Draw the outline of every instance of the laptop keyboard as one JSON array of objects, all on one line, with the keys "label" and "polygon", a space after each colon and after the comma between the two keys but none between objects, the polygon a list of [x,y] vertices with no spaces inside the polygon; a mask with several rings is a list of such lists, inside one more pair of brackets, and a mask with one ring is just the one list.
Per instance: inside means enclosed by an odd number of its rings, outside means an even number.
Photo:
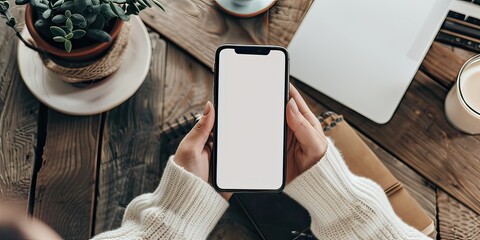
[{"label": "laptop keyboard", "polygon": [[[480,53],[480,19],[457,12],[449,11],[449,12],[435,40],[458,47],[466,49],[471,51]],[[480,0],[464,0],[462,1],[470,2],[474,4],[480,5]]]},{"label": "laptop keyboard", "polygon": [[480,0],[461,0],[467,2],[472,2],[472,3],[480,5]]}]

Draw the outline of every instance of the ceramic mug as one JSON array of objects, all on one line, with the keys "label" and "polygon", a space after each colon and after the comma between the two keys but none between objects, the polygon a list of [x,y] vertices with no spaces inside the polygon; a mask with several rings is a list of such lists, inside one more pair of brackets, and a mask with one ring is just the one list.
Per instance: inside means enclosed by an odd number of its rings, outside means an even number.
[{"label": "ceramic mug", "polygon": [[447,120],[456,128],[466,133],[472,134],[480,134],[480,55],[476,55],[467,61],[462,67],[457,77],[457,81],[448,94],[445,101],[445,112]]},{"label": "ceramic mug", "polygon": [[254,1],[252,0],[231,0],[234,5],[241,6],[246,6]]}]

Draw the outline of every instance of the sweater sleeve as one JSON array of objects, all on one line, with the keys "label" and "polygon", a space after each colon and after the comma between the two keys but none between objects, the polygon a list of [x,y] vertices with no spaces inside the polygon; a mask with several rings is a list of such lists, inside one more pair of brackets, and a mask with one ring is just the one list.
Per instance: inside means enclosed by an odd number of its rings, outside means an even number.
[{"label": "sweater sleeve", "polygon": [[384,192],[379,185],[369,179],[357,176],[350,172],[338,150],[329,139],[327,152],[323,158],[311,168],[299,176],[286,186],[285,192],[307,209],[312,218],[311,229],[317,238],[322,239],[428,239],[428,237],[402,221],[394,212]]},{"label": "sweater sleeve", "polygon": [[185,170],[174,162],[172,156],[169,160],[163,174],[162,178],[158,187],[153,193],[144,194],[137,197],[127,206],[123,219],[121,227],[117,229],[100,234],[94,238],[95,240],[106,239],[206,239],[207,237],[228,207],[228,202],[221,197],[210,185],[191,173]]}]

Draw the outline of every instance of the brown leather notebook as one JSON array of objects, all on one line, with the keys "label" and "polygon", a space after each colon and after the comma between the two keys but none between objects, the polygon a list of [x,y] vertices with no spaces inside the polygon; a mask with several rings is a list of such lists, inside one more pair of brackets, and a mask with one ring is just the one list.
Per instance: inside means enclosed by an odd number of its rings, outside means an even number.
[{"label": "brown leather notebook", "polygon": [[[351,171],[357,175],[368,178],[378,183],[385,191],[394,210],[403,221],[421,231],[426,235],[430,235],[435,232],[435,226],[433,221],[426,214],[417,202],[407,191],[403,186],[392,174],[366,144],[349,124],[343,120],[342,116],[331,112],[327,112],[318,117],[322,124],[326,135],[332,138],[337,148],[341,151],[346,162]],[[264,193],[262,194],[235,194],[239,202],[243,207],[252,222],[260,232],[261,236],[265,239],[316,239],[309,230],[310,220],[307,212],[297,203],[282,193],[276,194]]]}]

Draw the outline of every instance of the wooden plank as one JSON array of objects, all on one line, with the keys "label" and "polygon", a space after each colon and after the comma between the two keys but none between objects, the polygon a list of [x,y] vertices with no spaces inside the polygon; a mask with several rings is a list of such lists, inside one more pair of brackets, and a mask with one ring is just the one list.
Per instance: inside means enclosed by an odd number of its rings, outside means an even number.
[{"label": "wooden plank", "polygon": [[225,43],[252,43],[261,44],[267,42],[268,32],[268,14],[266,13],[254,18],[244,19],[235,18],[224,13],[216,7],[214,1],[208,0],[188,1],[190,0],[164,0],[165,12],[157,8],[148,9],[142,12],[141,17],[146,24],[166,37],[182,48],[185,49],[196,58],[208,66],[213,66],[214,54],[217,47]]},{"label": "wooden plank", "polygon": [[152,59],[149,74],[136,94],[123,104],[107,113],[103,134],[103,140],[101,148],[101,164],[99,170],[98,192],[95,225],[95,234],[119,227],[126,207],[132,199],[143,193],[153,192],[159,182],[163,163],[159,160],[160,150],[159,136],[163,120],[163,100],[165,92],[165,63],[167,52],[166,44],[157,33],[150,34],[152,45]]},{"label": "wooden plank", "polygon": [[445,119],[443,111],[443,103],[447,90],[419,70],[391,121],[384,125],[378,125],[318,92],[305,85],[300,84],[302,89],[315,99],[334,111],[344,114],[354,126],[380,146],[417,171],[422,175],[455,197],[480,214],[480,207],[478,200],[480,196],[480,147],[480,136],[471,136],[461,133],[450,126]]},{"label": "wooden plank", "polygon": [[98,145],[101,119],[100,115],[85,117],[68,116],[49,110],[45,145],[41,165],[37,177],[34,211],[33,215],[43,221],[54,229],[65,239],[88,239],[90,235],[94,204]]},{"label": "wooden plank", "polygon": [[475,53],[464,50],[443,44],[442,43],[434,42],[431,47],[424,60],[421,67],[421,70],[428,74],[431,77],[442,85],[449,88],[456,82],[456,78],[460,69],[464,62],[475,54]]},{"label": "wooden plank", "polygon": [[[400,182],[402,182],[409,192],[419,203],[429,216],[431,219],[436,220],[436,195],[435,188],[429,181],[418,174],[413,170],[379,146],[370,139],[361,133],[357,131],[360,136],[372,150],[382,161],[385,165]],[[329,111],[329,109],[305,93],[301,93],[314,114],[318,116],[321,113],[325,111]],[[348,117],[345,121],[349,121]]]},{"label": "wooden plank", "polygon": [[310,6],[313,2],[313,0],[278,0],[276,4],[270,9],[269,34],[269,44],[282,46],[286,47],[292,38],[297,29],[304,17]]},{"label": "wooden plank", "polygon": [[202,113],[206,102],[213,99],[213,75],[211,71],[204,66],[200,64],[192,57],[182,50],[170,44],[169,44],[167,52],[168,52],[166,71],[165,104],[164,108],[165,122],[173,122],[180,117],[193,113]]},{"label": "wooden plank", "polygon": [[[0,202],[5,201],[14,203],[27,213],[31,179],[33,169],[32,167],[36,157],[37,134],[39,111],[40,104],[31,94],[26,87],[20,77],[17,65],[17,39],[11,36],[15,33],[2,22],[0,24],[0,131]],[[23,15],[23,8],[18,8],[12,9],[12,13],[18,16]]]},{"label": "wooden plank", "polygon": [[438,202],[439,235],[441,239],[452,239],[450,240],[459,239],[480,239],[480,216],[466,207],[443,191],[439,189],[437,190]]}]

